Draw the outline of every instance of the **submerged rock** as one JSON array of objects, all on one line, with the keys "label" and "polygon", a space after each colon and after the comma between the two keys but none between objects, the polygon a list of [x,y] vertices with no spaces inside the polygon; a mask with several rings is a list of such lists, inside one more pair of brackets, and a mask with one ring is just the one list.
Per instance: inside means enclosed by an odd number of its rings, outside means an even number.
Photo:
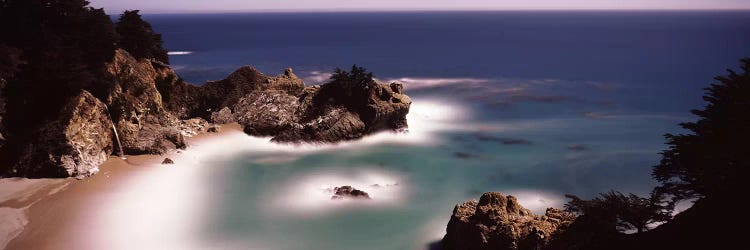
[{"label": "submerged rock", "polygon": [[553,208],[549,208],[544,215],[535,215],[518,203],[516,198],[510,195],[505,196],[497,192],[490,192],[482,195],[479,201],[473,200],[456,205],[447,227],[447,233],[442,241],[444,250],[526,249],[540,249],[549,243],[556,234],[564,230],[575,220],[575,215]]},{"label": "submerged rock", "polygon": [[220,130],[219,126],[214,125],[207,128],[209,129],[205,130],[210,133],[218,133]]},{"label": "submerged rock", "polygon": [[334,195],[330,198],[333,200],[337,200],[346,198],[369,199],[371,199],[368,193],[364,191],[356,189],[350,186],[343,186],[339,187],[335,187],[333,190]]},{"label": "submerged rock", "polygon": [[35,135],[35,139],[23,149],[18,162],[12,169],[15,174],[28,177],[80,177],[92,175],[98,172],[98,166],[104,162],[113,151],[113,135],[111,121],[107,113],[105,104],[85,90],[78,95],[69,100],[60,112],[55,120],[44,125]]}]

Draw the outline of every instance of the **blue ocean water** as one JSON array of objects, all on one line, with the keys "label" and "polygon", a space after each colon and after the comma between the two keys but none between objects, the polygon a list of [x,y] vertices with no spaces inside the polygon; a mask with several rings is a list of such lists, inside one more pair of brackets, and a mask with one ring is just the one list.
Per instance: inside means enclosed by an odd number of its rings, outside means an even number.
[{"label": "blue ocean water", "polygon": [[[150,15],[144,16],[164,38],[166,48],[177,53],[171,56],[172,66],[183,79],[196,84],[223,78],[241,65],[251,65],[273,76],[289,66],[309,84],[322,83],[336,67],[364,66],[382,81],[400,80],[413,100],[410,136],[392,135],[336,147],[332,150],[280,150],[246,151],[212,161],[210,173],[206,175],[213,191],[210,218],[202,229],[206,240],[240,249],[422,249],[440,237],[455,204],[490,190],[516,194],[524,205],[537,212],[564,203],[563,194],[572,193],[587,197],[613,189],[645,195],[655,184],[649,174],[664,148],[662,134],[683,132],[676,124],[696,119],[688,111],[702,106],[701,91],[727,68],[736,68],[739,59],[750,55],[750,12],[562,12],[528,12],[275,13],[196,15]],[[373,204],[327,205],[327,188],[348,183],[375,194]]]}]

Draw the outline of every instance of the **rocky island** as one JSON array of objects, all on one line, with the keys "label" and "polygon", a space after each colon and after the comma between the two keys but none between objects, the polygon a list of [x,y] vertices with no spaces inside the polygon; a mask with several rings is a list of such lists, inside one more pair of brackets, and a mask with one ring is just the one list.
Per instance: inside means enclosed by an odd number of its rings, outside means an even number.
[{"label": "rocky island", "polygon": [[482,195],[479,201],[472,200],[456,205],[447,227],[446,234],[442,241],[443,250],[516,249],[541,249],[549,244],[552,238],[563,231],[577,218],[574,214],[554,208],[547,208],[545,215],[535,215],[529,210],[520,205],[515,197],[510,195],[506,196],[497,192],[489,192]]},{"label": "rocky island", "polygon": [[[25,142],[6,145],[0,144],[0,150],[18,152],[14,160],[4,159],[9,167],[3,171],[3,176],[44,177],[82,177],[97,173],[99,167],[110,155],[123,153],[128,155],[149,154],[163,154],[169,151],[186,147],[185,137],[217,129],[209,124],[240,123],[247,134],[255,136],[266,136],[279,143],[331,143],[359,138],[378,131],[403,129],[407,127],[406,118],[411,102],[400,83],[378,84],[362,68],[354,67],[351,72],[341,71],[330,83],[308,87],[288,68],[282,75],[270,77],[249,66],[241,67],[225,79],[218,81],[211,81],[201,86],[192,85],[180,79],[170,67],[156,60],[137,59],[125,50],[117,49],[112,62],[106,64],[105,74],[108,90],[104,98],[98,98],[86,90],[68,99],[55,117],[41,125]],[[0,99],[0,120],[4,115],[4,100]],[[0,136],[4,136],[4,130],[0,127]]]}]

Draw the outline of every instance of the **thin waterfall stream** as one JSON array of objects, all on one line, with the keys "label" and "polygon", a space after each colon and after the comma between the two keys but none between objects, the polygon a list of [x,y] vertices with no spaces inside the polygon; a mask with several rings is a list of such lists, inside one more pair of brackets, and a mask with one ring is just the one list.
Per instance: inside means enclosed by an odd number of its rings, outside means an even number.
[{"label": "thin waterfall stream", "polygon": [[110,112],[108,108],[109,107],[105,105],[108,115],[110,118],[111,123],[114,133],[118,146],[119,155],[122,159],[126,159],[126,157],[124,157],[124,154],[120,140],[119,135]]}]

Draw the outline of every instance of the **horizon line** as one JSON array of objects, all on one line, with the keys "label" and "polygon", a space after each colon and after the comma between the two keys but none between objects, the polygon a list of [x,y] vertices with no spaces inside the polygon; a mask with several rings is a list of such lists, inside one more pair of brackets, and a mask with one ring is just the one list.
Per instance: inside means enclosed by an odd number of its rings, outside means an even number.
[{"label": "horizon line", "polygon": [[[536,8],[500,9],[358,9],[354,8],[346,9],[314,9],[265,9],[243,10],[218,10],[198,11],[176,10],[140,10],[140,14],[147,14],[151,15],[158,14],[261,14],[266,13],[270,14],[277,13],[367,13],[390,12],[485,12],[584,12],[745,12],[750,11],[750,8],[736,9],[738,8],[669,8],[647,9],[631,8],[633,9],[599,9],[593,8],[573,9],[551,8],[544,9]],[[118,11],[118,13],[127,10],[138,10],[136,9],[124,9]]]}]

